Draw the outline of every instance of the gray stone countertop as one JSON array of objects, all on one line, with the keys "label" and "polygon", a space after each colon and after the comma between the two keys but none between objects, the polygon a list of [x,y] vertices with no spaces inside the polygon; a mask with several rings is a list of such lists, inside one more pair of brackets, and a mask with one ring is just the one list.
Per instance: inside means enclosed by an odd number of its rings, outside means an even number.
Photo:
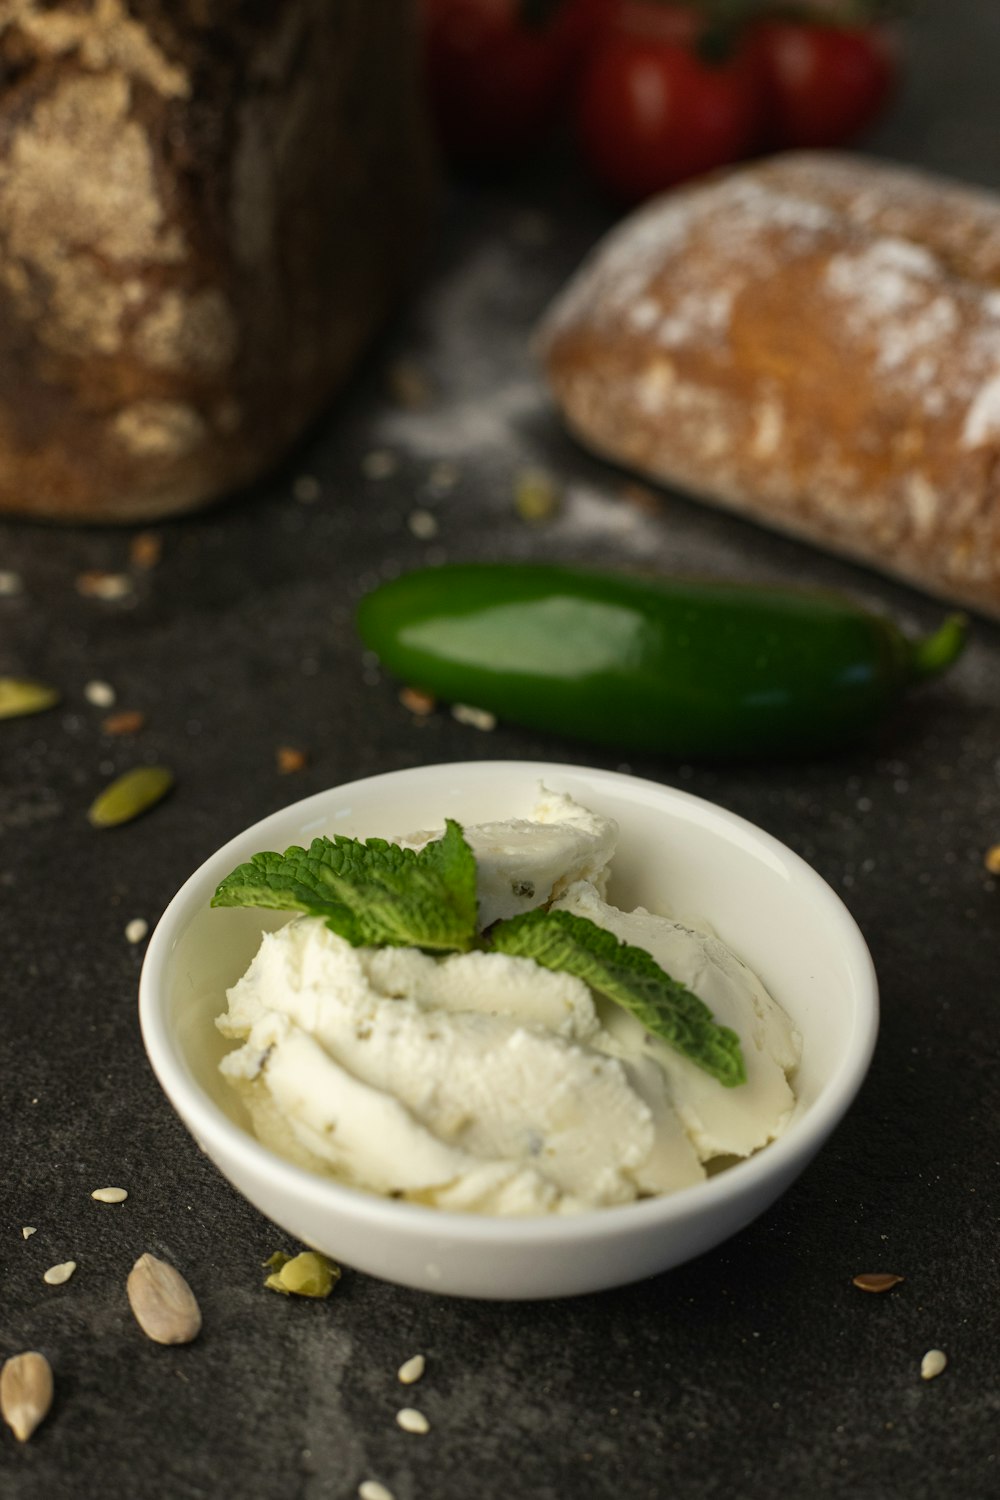
[{"label": "gray stone countertop", "polygon": [[[0,567],[24,585],[0,599],[1,667],[56,682],[65,697],[55,712],[2,725],[0,801],[0,1118],[0,1355],[40,1347],[56,1369],[56,1406],[29,1445],[0,1436],[0,1493],[14,1500],[133,1497],[348,1500],[364,1478],[379,1478],[399,1500],[816,1497],[979,1500],[999,1488],[997,1006],[1000,893],[982,858],[1000,838],[1000,628],[978,619],[967,655],[947,678],[911,699],[873,744],[835,757],[748,767],[628,757],[633,772],[693,791],[753,820],[803,855],[843,896],[868,939],[881,980],[884,1017],[874,1065],[856,1105],[814,1164],[774,1209],[712,1254],[642,1284],[568,1301],[510,1305],[434,1298],[348,1271],[328,1303],[283,1299],[262,1290],[261,1261],[292,1243],[228,1187],[176,1118],[146,1064],[135,1016],[143,944],[125,939],[132,918],[154,923],[184,878],[231,835],[289,801],[361,775],[444,760],[523,757],[621,767],[626,758],[502,725],[486,734],[441,712],[414,719],[357,643],[350,620],[358,597],[380,578],[435,560],[547,557],[840,587],[919,630],[941,619],[940,604],[875,575],[665,492],[651,509],[623,500],[624,477],[578,450],[560,430],[526,350],[532,323],[611,214],[577,182],[542,168],[525,180],[452,194],[425,283],[336,408],[274,479],[223,508],[155,527],[163,555],[148,571],[129,563],[131,532],[0,525]],[[913,25],[910,82],[871,148],[1000,188],[995,67],[1000,54],[1000,7],[927,4]],[[127,1269],[144,1249],[174,1262],[198,1292],[206,1323],[195,1345],[164,1350],[141,1337],[123,1296]],[[170,801],[115,833],[95,834],[84,812],[102,782],[139,760],[169,763],[178,780]],[[512,510],[517,474],[538,465],[565,491],[558,518],[530,528]],[[99,680],[148,720],[138,737],[108,739],[84,687]],[[399,1431],[397,1365],[419,1350],[429,1364],[411,1398],[432,1423],[426,1437]],[[386,373],[403,359],[423,372],[432,401],[416,412],[386,396]],[[122,598],[83,597],[75,582],[88,569],[128,576]],[[892,1270],[906,1279],[887,1297],[858,1293],[853,1274]],[[936,1345],[950,1358],[940,1379],[921,1381],[920,1356]],[[79,1269],[61,1288],[43,1284],[43,1269],[72,1257]],[[109,1182],[130,1189],[121,1207],[95,1205],[90,1191]],[[279,774],[278,746],[307,751],[303,770]]]}]

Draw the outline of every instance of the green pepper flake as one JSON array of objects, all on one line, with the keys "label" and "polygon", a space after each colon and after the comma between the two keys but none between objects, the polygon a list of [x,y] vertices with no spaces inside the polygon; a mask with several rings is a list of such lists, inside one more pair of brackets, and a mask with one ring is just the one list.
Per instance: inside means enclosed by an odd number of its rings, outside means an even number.
[{"label": "green pepper flake", "polygon": [[327,1298],[342,1275],[340,1267],[321,1253],[313,1251],[305,1251],[291,1258],[277,1251],[263,1264],[273,1272],[265,1279],[264,1287],[287,1296],[292,1295],[320,1299]]}]

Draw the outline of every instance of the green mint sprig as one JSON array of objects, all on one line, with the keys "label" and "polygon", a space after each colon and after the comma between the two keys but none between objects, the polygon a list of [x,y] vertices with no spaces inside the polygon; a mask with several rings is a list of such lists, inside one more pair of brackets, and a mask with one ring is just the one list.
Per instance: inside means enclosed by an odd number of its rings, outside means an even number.
[{"label": "green mint sprig", "polygon": [[449,819],[443,836],[416,852],[374,837],[366,842],[341,836],[315,839],[307,850],[294,845],[282,854],[261,852],[230,874],[220,885],[212,900],[212,906],[250,906],[299,911],[325,919],[327,926],[353,946],[412,946],[432,952],[465,952],[478,944],[475,859],[458,823]]},{"label": "green mint sprig", "polygon": [[478,936],[475,858],[458,822],[448,819],[443,837],[415,851],[375,838],[365,842],[341,836],[315,839],[307,850],[294,845],[283,853],[261,852],[227,876],[212,898],[212,906],[248,906],[297,911],[325,919],[327,926],[353,946],[408,946],[434,953],[465,952],[477,947],[532,959],[549,970],[573,974],[635,1016],[645,1028],[729,1088],[745,1082],[747,1076],[737,1034],[716,1022],[702,1000],[664,971],[646,950],[626,943],[587,918],[540,908],[493,925],[485,941]]},{"label": "green mint sprig", "polygon": [[728,1088],[747,1081],[738,1034],[716,1022],[707,1006],[691,991],[668,975],[646,950],[621,940],[589,919],[568,912],[537,909],[496,924],[491,933],[493,949],[509,954],[531,958],[546,969],[572,974],[634,1015],[646,1029],[701,1067]]}]

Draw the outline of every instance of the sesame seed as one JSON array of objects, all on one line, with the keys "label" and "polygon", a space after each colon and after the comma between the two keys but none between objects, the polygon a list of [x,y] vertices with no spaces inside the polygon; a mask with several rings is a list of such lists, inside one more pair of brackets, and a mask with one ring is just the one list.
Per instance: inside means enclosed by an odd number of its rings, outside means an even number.
[{"label": "sesame seed", "polygon": [[128,1191],[119,1187],[104,1187],[93,1191],[91,1195],[92,1199],[106,1204],[118,1204],[124,1202],[128,1196]]},{"label": "sesame seed", "polygon": [[148,932],[148,922],[142,918],[135,918],[128,922],[124,930],[125,937],[130,944],[137,944],[145,938]]},{"label": "sesame seed", "polygon": [[941,1374],[947,1366],[947,1357],[941,1349],[931,1349],[923,1355],[920,1369],[921,1377],[925,1380],[930,1380]]},{"label": "sesame seed", "polygon": [[400,1382],[406,1384],[414,1383],[422,1377],[425,1371],[426,1364],[425,1357],[421,1354],[417,1354],[404,1362],[398,1369],[397,1375]]},{"label": "sesame seed", "polygon": [[70,1279],[77,1267],[77,1263],[73,1259],[54,1265],[46,1270],[43,1274],[43,1281],[50,1285],[61,1285]]},{"label": "sesame seed", "polygon": [[426,1434],[430,1429],[430,1425],[426,1417],[418,1410],[406,1407],[397,1412],[396,1417],[397,1425],[406,1432],[417,1434]]},{"label": "sesame seed", "polygon": [[386,1487],[377,1481],[373,1480],[365,1480],[359,1485],[358,1494],[361,1500],[394,1500],[393,1493]]},{"label": "sesame seed", "polygon": [[109,683],[99,680],[91,680],[84,687],[84,696],[88,702],[94,706],[102,708],[109,708],[114,705],[116,698],[115,690]]}]

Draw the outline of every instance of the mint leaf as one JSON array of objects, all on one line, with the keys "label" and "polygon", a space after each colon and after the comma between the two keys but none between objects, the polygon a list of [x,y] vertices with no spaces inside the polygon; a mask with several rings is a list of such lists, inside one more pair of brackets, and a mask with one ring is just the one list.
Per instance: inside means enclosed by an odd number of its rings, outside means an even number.
[{"label": "mint leaf", "polygon": [[493,948],[504,953],[531,958],[546,968],[575,975],[634,1015],[650,1033],[663,1040],[729,1088],[747,1081],[737,1033],[715,1022],[708,1007],[687,988],[670,977],[646,950],[623,942],[588,919],[563,911],[548,912],[538,909],[495,924],[490,933]]},{"label": "mint leaf", "polygon": [[250,906],[299,911],[326,919],[327,926],[354,946],[410,946],[433,951],[469,951],[477,940],[476,864],[459,824],[449,818],[443,836],[416,852],[374,837],[365,842],[341,836],[314,839],[308,850],[294,845],[282,854],[267,852],[258,854],[227,876],[213,896],[212,906]]}]

